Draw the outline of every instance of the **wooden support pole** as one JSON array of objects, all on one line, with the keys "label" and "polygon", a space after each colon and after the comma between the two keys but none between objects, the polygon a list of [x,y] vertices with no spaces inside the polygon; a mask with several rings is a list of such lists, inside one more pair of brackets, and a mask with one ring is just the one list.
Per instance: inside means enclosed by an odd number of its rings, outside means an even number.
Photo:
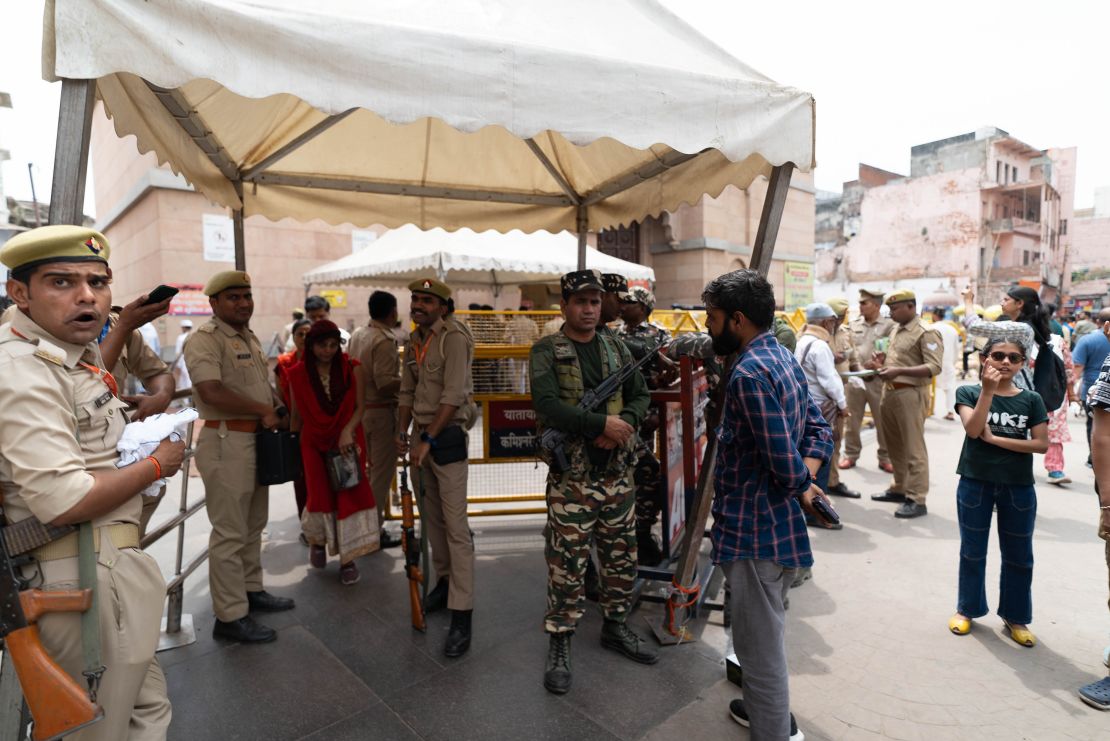
[{"label": "wooden support pole", "polygon": [[793,163],[786,163],[773,168],[769,182],[751,258],[750,267],[766,277],[769,270],[789,188],[789,184],[793,168]]},{"label": "wooden support pole", "polygon": [[578,235],[577,270],[582,270],[586,269],[587,242],[588,232],[588,210],[585,205],[579,204],[577,208],[576,226]]},{"label": "wooden support pole", "polygon": [[96,93],[96,80],[63,79],[61,92],[49,215],[49,223],[80,225],[82,221],[92,116]]}]

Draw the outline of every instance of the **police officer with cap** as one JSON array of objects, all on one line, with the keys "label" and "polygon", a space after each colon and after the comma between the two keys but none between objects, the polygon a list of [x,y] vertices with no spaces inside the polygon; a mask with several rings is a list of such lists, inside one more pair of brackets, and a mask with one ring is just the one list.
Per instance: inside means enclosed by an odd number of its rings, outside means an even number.
[{"label": "police officer with cap", "polygon": [[467,519],[468,431],[476,419],[471,368],[474,349],[473,337],[458,322],[445,320],[452,289],[442,282],[428,277],[410,282],[410,317],[417,326],[405,346],[399,395],[397,448],[400,455],[408,454],[423,492],[423,515],[437,583],[425,602],[425,612],[433,612],[445,606],[451,611],[451,622],[443,652],[449,658],[461,657],[470,647],[474,596],[474,546]]},{"label": "police officer with cap", "polygon": [[[21,567],[22,576],[46,591],[71,589],[79,583],[100,593],[95,607],[85,612],[52,613],[37,621],[47,653],[82,687],[87,673],[105,716],[73,737],[84,739],[165,739],[172,714],[164,676],[155,657],[166,586],[156,561],[141,550],[139,543],[140,491],[180,470],[185,443],[163,441],[149,458],[119,469],[116,445],[127,422],[115,380],[105,367],[97,342],[111,307],[110,245],[101,233],[83,227],[54,225],[21,233],[0,248],[0,261],[10,269],[6,290],[18,309],[0,330],[0,484],[3,494],[3,512],[7,525],[32,517],[52,525],[79,525],[80,533],[70,533],[30,551],[36,563]],[[82,562],[96,576],[85,582],[80,575]],[[83,631],[93,637],[86,645]]]},{"label": "police officer with cap", "polygon": [[547,605],[544,626],[550,640],[544,676],[544,687],[555,694],[567,693],[571,684],[570,640],[583,613],[583,588],[591,538],[596,542],[601,572],[600,606],[604,616],[601,644],[639,663],[655,663],[658,654],[625,624],[631,608],[637,556],[632,488],[632,475],[637,429],[646,413],[651,398],[640,373],[632,374],[598,411],[584,411],[577,406],[583,394],[632,360],[626,345],[611,334],[598,331],[602,314],[603,276],[594,269],[565,274],[561,280],[563,329],[534,343],[530,356],[531,389],[540,433],[548,426],[568,433],[564,447],[569,466],[563,471],[549,470],[547,492],[546,554],[548,567]]},{"label": "police officer with cap", "polygon": [[876,352],[865,366],[878,370],[878,375],[883,384],[881,422],[886,430],[887,445],[893,467],[893,481],[887,490],[871,497],[876,501],[902,503],[894,517],[915,518],[927,514],[926,500],[929,484],[929,459],[924,437],[924,423],[927,412],[931,379],[940,373],[943,353],[941,337],[935,329],[926,328],[917,315],[915,294],[909,290],[898,290],[886,299],[891,318],[897,325],[891,336],[887,352]]},{"label": "police officer with cap", "polygon": [[[851,331],[847,327],[848,300],[843,297],[833,297],[826,302],[836,315],[838,322],[830,341],[830,346],[833,351],[836,371],[843,378],[844,373],[860,370]],[[840,457],[841,446],[846,421],[845,414],[839,414],[833,426],[833,452],[829,467],[828,485],[825,493],[852,498],[860,498],[860,493],[849,488],[839,480],[839,467],[837,463]],[[863,385],[862,381],[857,377],[846,383],[842,382],[846,393],[848,386],[856,384]]]},{"label": "police officer with cap", "polygon": [[[884,428],[881,419],[881,405],[882,381],[876,376],[866,376],[848,384],[846,390],[850,415],[846,422],[844,440],[844,457],[837,463],[840,470],[854,467],[862,449],[861,430],[865,408],[869,406],[875,427],[878,447],[878,464],[880,469],[889,473],[893,472],[888,453]],[[863,367],[871,359],[876,350],[876,342],[888,338],[894,330],[896,323],[880,314],[884,293],[860,288],[859,295],[859,316],[852,320],[849,325],[853,340],[857,362]]]},{"label": "police officer with cap", "polygon": [[209,582],[215,616],[214,637],[249,643],[270,642],[277,637],[276,631],[254,620],[250,612],[273,612],[293,609],[295,601],[264,591],[261,558],[261,534],[268,521],[269,488],[258,484],[256,466],[256,433],[261,430],[288,426],[288,415],[269,382],[268,362],[257,336],[248,328],[254,309],[250,275],[242,271],[223,271],[211,277],[204,288],[214,315],[185,343],[184,356],[195,393],[193,397],[204,424],[196,448],[196,464],[205,485],[207,512],[212,525],[209,543]]}]

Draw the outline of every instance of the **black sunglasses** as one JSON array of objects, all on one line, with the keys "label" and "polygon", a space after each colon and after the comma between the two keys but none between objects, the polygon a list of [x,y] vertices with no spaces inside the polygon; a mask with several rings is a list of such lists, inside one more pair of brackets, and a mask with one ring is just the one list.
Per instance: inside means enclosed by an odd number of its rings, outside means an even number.
[{"label": "black sunglasses", "polygon": [[1008,360],[1012,364],[1022,363],[1025,359],[1024,355],[1017,353],[1007,353],[1000,351],[994,351],[989,354],[990,359],[996,362],[1001,362],[1004,360]]}]

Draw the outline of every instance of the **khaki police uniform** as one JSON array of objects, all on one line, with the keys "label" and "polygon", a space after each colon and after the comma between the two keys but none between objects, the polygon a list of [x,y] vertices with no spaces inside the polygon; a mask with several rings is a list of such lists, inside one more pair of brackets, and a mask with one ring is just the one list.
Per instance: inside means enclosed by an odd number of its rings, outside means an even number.
[{"label": "khaki police uniform", "polygon": [[[924,436],[924,424],[928,411],[929,388],[932,377],[897,376],[891,380],[883,381],[881,408],[882,425],[885,429],[887,448],[894,471],[894,480],[888,490],[904,493],[907,499],[918,504],[925,504],[929,486],[929,461]],[[940,373],[943,353],[942,340],[935,330],[926,328],[917,316],[903,326],[897,325],[891,337],[884,367],[907,367],[928,365],[933,377]]]},{"label": "khaki police uniform", "polygon": [[[196,449],[196,462],[205,486],[207,510],[212,527],[209,545],[209,581],[215,616],[224,623],[238,620],[248,614],[247,592],[262,591],[261,534],[268,520],[268,488],[257,484],[255,438],[259,418],[253,415],[225,412],[207,403],[198,394],[193,397],[204,425]],[[194,386],[209,381],[220,381],[226,389],[252,401],[268,405],[274,404],[273,392],[268,379],[268,363],[259,341],[250,329],[238,331],[219,318],[214,317],[197,329],[185,347],[185,361]]]},{"label": "khaki police uniform", "polygon": [[[102,362],[96,342],[76,346],[54,338],[18,310],[0,330],[0,481],[5,519],[15,523],[33,515],[47,524],[74,507],[88,494],[94,484],[90,471],[113,470],[118,459],[116,445],[126,424],[125,407],[98,373]],[[105,714],[102,720],[66,738],[80,741],[165,739],[172,714],[164,676],[155,656],[166,586],[156,561],[139,548],[138,525],[142,505],[138,495],[91,522],[97,539],[97,574],[101,659],[106,668],[96,697]],[[38,622],[42,643],[49,654],[79,686],[85,686],[80,612],[45,614]],[[34,550],[38,565],[23,568],[23,576],[47,591],[79,588],[76,533]],[[15,239],[34,250],[42,239],[96,236],[95,247],[100,248],[104,238],[91,230],[60,226],[35,229]]]},{"label": "khaki police uniform", "polygon": [[[455,405],[457,409],[449,425],[460,425],[466,430],[474,423],[472,365],[474,346],[469,334],[456,322],[439,319],[428,330],[418,326],[405,346],[398,404],[412,409],[413,428],[410,445],[416,445],[423,430],[434,420],[440,404]],[[423,508],[436,578],[449,577],[448,609],[464,611],[473,609],[474,549],[467,518],[467,492],[468,460],[463,460],[444,465],[437,464],[429,452],[417,473],[424,489]]]},{"label": "khaki police uniform", "polygon": [[[850,384],[845,387],[850,416],[846,423],[844,442],[844,456],[854,462],[859,456],[862,448],[860,435],[865,408],[869,407],[875,425],[878,447],[878,459],[880,463],[890,463],[885,432],[881,420],[882,381],[875,375],[862,377],[864,388],[860,389]],[[874,323],[869,323],[861,315],[848,323],[853,341],[857,361],[861,366],[871,359],[875,351],[875,341],[880,338],[889,337],[897,324],[887,317],[878,317]]]},{"label": "khaki police uniform", "polygon": [[[843,323],[838,326],[830,341],[830,346],[834,354],[843,356],[843,360],[835,365],[836,372],[843,374],[849,371],[858,364],[855,347],[850,329]],[[839,468],[837,464],[839,460],[841,447],[846,425],[844,414],[838,414],[836,423],[833,429],[833,443],[834,447],[831,460],[828,484],[833,487],[839,483]],[[845,384],[845,390],[846,396],[849,387]]]},{"label": "khaki police uniform", "polygon": [[[169,367],[146,343],[138,330],[134,330],[120,353],[115,366],[111,369],[121,393],[127,388],[128,375],[135,375],[143,384],[158,375],[167,374],[172,376]],[[142,510],[139,526],[140,538],[145,533],[150,520],[165,494],[166,488],[164,484],[157,496],[142,496]],[[115,329],[119,319],[118,315],[113,313],[109,318],[111,329]]]},{"label": "khaki police uniform", "polygon": [[398,343],[390,327],[377,320],[371,320],[370,325],[356,329],[353,333],[348,350],[349,356],[360,361],[365,374],[364,391],[365,410],[362,421],[369,458],[371,488],[375,498],[379,529],[384,525],[384,513],[389,504],[389,495],[396,472],[397,454],[395,443],[397,420],[397,409],[401,367]]}]

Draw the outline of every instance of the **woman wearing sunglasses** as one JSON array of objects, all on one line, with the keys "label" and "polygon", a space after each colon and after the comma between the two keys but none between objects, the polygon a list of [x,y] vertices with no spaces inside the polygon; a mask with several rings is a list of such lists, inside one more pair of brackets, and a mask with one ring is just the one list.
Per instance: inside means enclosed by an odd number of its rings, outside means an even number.
[{"label": "woman wearing sunglasses", "polygon": [[956,391],[956,409],[967,432],[956,472],[961,476],[957,491],[957,509],[961,539],[957,611],[947,623],[952,633],[963,636],[970,631],[972,620],[988,614],[985,584],[986,559],[993,511],[997,508],[1001,567],[1000,593],[997,611],[1012,640],[1026,647],[1035,646],[1036,638],[1028,628],[1032,618],[1031,586],[1033,566],[1032,542],[1036,512],[1036,498],[1033,475],[1033,453],[1044,453],[1048,448],[1047,412],[1040,394],[1015,386],[1013,377],[1021,371],[1027,358],[1022,343],[1003,340],[988,340],[981,357],[981,386],[964,385]]}]

